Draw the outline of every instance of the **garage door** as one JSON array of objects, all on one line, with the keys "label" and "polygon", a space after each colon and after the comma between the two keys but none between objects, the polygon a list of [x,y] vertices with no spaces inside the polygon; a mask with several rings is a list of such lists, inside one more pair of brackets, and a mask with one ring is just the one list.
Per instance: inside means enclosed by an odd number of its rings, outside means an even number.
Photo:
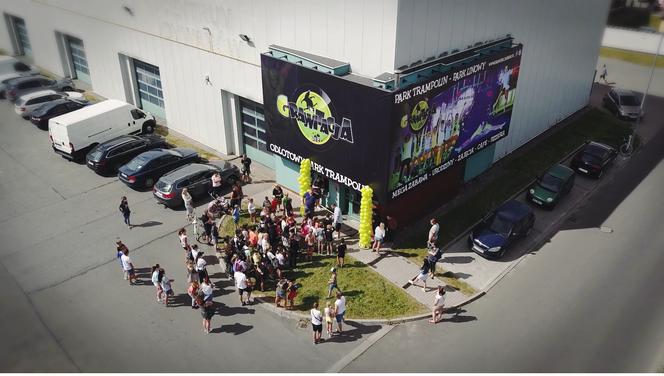
[{"label": "garage door", "polygon": [[80,39],[69,37],[68,38],[69,49],[74,70],[77,79],[85,82],[91,84],[90,74],[89,72],[88,65],[84,49],[83,43]]},{"label": "garage door", "polygon": [[260,163],[274,169],[274,160],[273,155],[267,150],[266,136],[265,119],[262,105],[252,101],[241,98],[240,103],[242,128],[243,140],[245,152],[252,160]]},{"label": "garage door", "polygon": [[25,55],[31,56],[32,54],[31,45],[29,41],[27,30],[24,20],[20,18],[13,17],[14,29],[19,47],[20,50],[20,54]]},{"label": "garage door", "polygon": [[163,97],[162,86],[160,76],[159,67],[138,60],[134,60],[135,75],[138,88],[141,108],[151,113],[160,118],[165,119],[165,107]]}]

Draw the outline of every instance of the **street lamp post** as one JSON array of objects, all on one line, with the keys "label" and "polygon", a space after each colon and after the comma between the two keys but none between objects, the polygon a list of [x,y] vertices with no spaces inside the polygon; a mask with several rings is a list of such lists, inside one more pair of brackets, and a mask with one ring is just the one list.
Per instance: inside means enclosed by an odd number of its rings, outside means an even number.
[{"label": "street lamp post", "polygon": [[[652,82],[657,61],[664,37],[664,33],[658,33],[660,37],[659,41],[651,66],[649,78],[644,94],[641,101],[640,106],[639,116],[637,120],[636,124],[634,128],[634,134],[636,131],[636,127],[640,124],[647,95]],[[629,138],[628,150],[631,150],[633,145],[632,145],[634,137]]]}]

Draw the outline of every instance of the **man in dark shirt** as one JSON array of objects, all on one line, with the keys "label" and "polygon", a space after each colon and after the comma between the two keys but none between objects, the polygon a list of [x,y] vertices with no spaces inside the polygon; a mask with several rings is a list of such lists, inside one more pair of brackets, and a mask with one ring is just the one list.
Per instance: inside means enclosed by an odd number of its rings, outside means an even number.
[{"label": "man in dark shirt", "polygon": [[299,239],[293,228],[290,233],[289,240],[289,268],[295,268],[297,261],[297,257],[300,248]]},{"label": "man in dark shirt", "polygon": [[316,201],[317,200],[311,189],[309,189],[304,195],[303,199],[305,208],[305,216],[308,218],[312,218],[314,212]]},{"label": "man in dark shirt", "polygon": [[250,174],[251,172],[250,168],[252,161],[250,158],[245,155],[241,155],[242,173],[242,181],[248,184],[251,180]]}]

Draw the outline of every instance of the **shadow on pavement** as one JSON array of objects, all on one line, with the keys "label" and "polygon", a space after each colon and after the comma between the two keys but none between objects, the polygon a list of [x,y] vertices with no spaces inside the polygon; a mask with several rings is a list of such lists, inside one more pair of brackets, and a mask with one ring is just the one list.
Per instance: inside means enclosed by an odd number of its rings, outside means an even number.
[{"label": "shadow on pavement", "polygon": [[561,230],[592,228],[599,228],[623,200],[643,181],[662,159],[664,155],[664,127],[642,149],[632,156],[628,167],[618,172],[608,184],[604,184],[582,207],[582,212],[572,214],[561,227]]},{"label": "shadow on pavement", "polygon": [[474,258],[469,256],[443,256],[442,260],[439,261],[442,262],[453,264],[466,264],[470,263],[474,261]]},{"label": "shadow on pavement", "polygon": [[457,308],[452,310],[443,312],[445,315],[452,314],[452,317],[443,318],[440,322],[444,322],[463,323],[473,321],[478,321],[477,317],[470,315],[462,315],[467,312],[465,309]]},{"label": "shadow on pavement", "polygon": [[[360,339],[364,336],[377,332],[381,327],[380,325],[365,325],[357,322],[349,321],[343,322],[344,330],[341,334],[335,334],[330,338],[325,340],[322,344],[328,342],[343,343],[356,341]],[[350,326],[354,329],[349,329]],[[336,323],[335,326],[336,329]]]},{"label": "shadow on pavement", "polygon": [[156,221],[148,221],[141,224],[135,224],[131,226],[134,227],[139,227],[143,228],[157,226],[162,224],[162,222]]},{"label": "shadow on pavement", "polygon": [[228,325],[223,325],[220,327],[211,330],[211,333],[230,333],[235,335],[239,335],[244,333],[252,329],[254,327],[250,325],[245,325],[238,323],[234,323],[236,324]]}]

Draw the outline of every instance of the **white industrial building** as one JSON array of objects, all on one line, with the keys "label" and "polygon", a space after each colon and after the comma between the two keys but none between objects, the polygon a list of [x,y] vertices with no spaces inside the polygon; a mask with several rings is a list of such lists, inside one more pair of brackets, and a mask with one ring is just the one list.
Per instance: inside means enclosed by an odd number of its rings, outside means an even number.
[{"label": "white industrial building", "polygon": [[350,63],[353,74],[370,78],[455,50],[462,50],[477,43],[509,35],[524,46],[518,92],[509,134],[492,148],[493,161],[498,160],[588,103],[597,57],[609,7],[610,0],[347,0],[343,1],[193,0],[3,0],[0,5],[7,26],[0,29],[0,48],[12,54],[23,55],[40,67],[61,76],[70,75],[90,85],[92,90],[106,97],[126,100],[154,113],[170,128],[226,154],[240,154],[246,151],[255,160],[275,168],[274,157],[266,153],[262,97],[260,54],[277,45]]}]

